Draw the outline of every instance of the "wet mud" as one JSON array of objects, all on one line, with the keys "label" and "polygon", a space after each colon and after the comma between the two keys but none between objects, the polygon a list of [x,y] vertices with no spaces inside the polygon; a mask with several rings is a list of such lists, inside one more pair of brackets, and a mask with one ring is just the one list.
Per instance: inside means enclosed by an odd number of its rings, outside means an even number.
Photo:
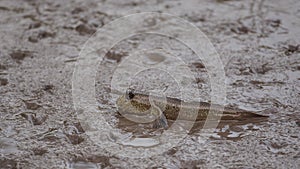
[{"label": "wet mud", "polygon": [[[235,1],[236,0],[174,1],[146,0],[135,1],[99,0],[85,1],[77,0],[69,1],[47,0],[43,1],[21,0],[1,0],[0,5],[0,132],[0,168],[131,168],[298,168],[300,161],[299,155],[300,139],[299,131],[300,123],[300,28],[300,3],[296,0],[279,1],[273,0]],[[217,128],[209,129],[212,134],[206,135],[202,133],[203,122],[197,122],[182,141],[167,151],[150,158],[137,158],[121,157],[98,146],[90,137],[84,126],[77,117],[78,113],[74,108],[72,97],[72,76],[79,54],[85,43],[100,27],[120,17],[143,11],[153,11],[173,14],[192,23],[206,34],[218,52],[224,66],[227,94],[226,105],[252,111],[270,109],[277,110],[264,114],[270,117],[266,120],[259,120],[219,123]],[[155,130],[148,124],[138,124],[118,115],[115,103],[117,95],[111,95],[111,80],[115,69],[136,51],[157,48],[167,50],[169,54],[181,58],[188,67],[195,79],[189,84],[190,90],[184,94],[203,101],[210,101],[211,83],[204,63],[198,59],[194,52],[176,39],[157,35],[142,34],[133,36],[121,41],[110,50],[99,64],[95,83],[98,107],[104,117],[111,126],[132,137],[146,138],[162,134],[164,130]],[[168,73],[155,70],[139,72],[132,80],[130,85],[142,91],[158,89],[165,92],[166,96],[177,97],[180,89]],[[143,64],[150,65],[160,64],[173,65],[172,60],[163,54],[143,54]],[[147,142],[132,142],[128,146],[152,144],[151,140]],[[147,25],[154,28],[157,24],[156,20],[146,20]],[[171,67],[170,71],[179,71],[180,67]],[[202,91],[196,94],[194,89]]]}]

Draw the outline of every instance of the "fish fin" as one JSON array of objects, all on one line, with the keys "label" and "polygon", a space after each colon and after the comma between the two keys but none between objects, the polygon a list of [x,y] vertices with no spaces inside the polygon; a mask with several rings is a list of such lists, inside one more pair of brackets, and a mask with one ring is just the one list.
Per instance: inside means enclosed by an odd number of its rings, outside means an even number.
[{"label": "fish fin", "polygon": [[157,128],[156,129],[160,128],[164,128],[164,129],[168,128],[168,123],[166,118],[164,114],[162,114],[154,121],[153,126],[153,128]]},{"label": "fish fin", "polygon": [[168,123],[166,118],[162,111],[157,107],[156,108],[152,108],[151,113],[151,114],[156,116],[157,117],[156,120],[154,120],[153,124],[153,128],[157,128],[156,129],[160,128],[164,128],[164,129],[168,128]]}]

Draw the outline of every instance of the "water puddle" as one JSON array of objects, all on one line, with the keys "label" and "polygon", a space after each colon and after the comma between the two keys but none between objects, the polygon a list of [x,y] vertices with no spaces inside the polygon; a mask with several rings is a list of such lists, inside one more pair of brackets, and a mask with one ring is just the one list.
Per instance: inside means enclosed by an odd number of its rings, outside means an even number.
[{"label": "water puddle", "polygon": [[224,139],[227,140],[237,141],[242,139],[242,138],[248,134],[248,131],[252,131],[259,130],[259,128],[260,128],[258,124],[254,124],[250,123],[249,124],[241,125],[235,125],[225,124],[225,125],[221,127],[216,129],[214,133],[211,137],[211,139],[224,140]]},{"label": "water puddle", "polygon": [[66,168],[69,169],[95,169],[104,168],[110,165],[109,158],[105,156],[95,155],[90,155],[86,157],[77,157],[76,159],[66,162]]},{"label": "water puddle", "polygon": [[67,165],[67,169],[97,169],[101,167],[97,164],[90,162],[80,161],[76,161],[78,162],[69,162]]},{"label": "water puddle", "polygon": [[150,53],[145,53],[143,61],[143,63],[151,65],[157,64],[163,62],[166,58],[166,56],[165,56],[160,53],[156,53],[152,52],[154,53],[148,52]]},{"label": "water puddle", "polygon": [[18,147],[17,149],[17,144],[15,140],[11,138],[7,138],[3,137],[4,138],[0,138],[0,154],[10,154],[19,152]]},{"label": "water puddle", "polygon": [[[122,142],[123,145],[136,146],[153,146],[160,143],[158,141],[152,138],[156,136],[160,136],[164,130],[162,129],[157,129],[153,128],[152,123],[148,123],[140,124],[131,121],[123,117],[118,117],[119,120],[117,124],[118,128],[124,131],[132,134],[130,138],[126,138],[126,141]],[[255,131],[260,130],[262,123],[267,119],[255,119],[240,121],[229,120],[220,122],[210,138],[214,140],[231,140],[236,141],[241,140],[244,136],[248,135],[248,131]],[[196,121],[190,131],[186,131],[191,135],[201,132],[206,121]],[[177,130],[186,130],[186,125],[184,121],[178,123]],[[173,120],[168,120],[169,126],[173,125],[175,121]]]},{"label": "water puddle", "polygon": [[133,138],[135,139],[125,140],[127,141],[122,141],[122,145],[128,146],[139,147],[150,147],[158,145],[160,142],[158,140],[151,138]]}]

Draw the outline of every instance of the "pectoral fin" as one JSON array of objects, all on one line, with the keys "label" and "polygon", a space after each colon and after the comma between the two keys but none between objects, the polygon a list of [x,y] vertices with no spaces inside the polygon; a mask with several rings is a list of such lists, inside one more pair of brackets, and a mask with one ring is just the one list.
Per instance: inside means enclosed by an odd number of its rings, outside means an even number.
[{"label": "pectoral fin", "polygon": [[166,118],[162,111],[158,108],[152,108],[151,113],[152,114],[156,116],[157,117],[155,121],[154,119],[153,126],[153,128],[157,128],[156,129],[160,128],[164,128],[164,129],[168,128],[168,123]]}]

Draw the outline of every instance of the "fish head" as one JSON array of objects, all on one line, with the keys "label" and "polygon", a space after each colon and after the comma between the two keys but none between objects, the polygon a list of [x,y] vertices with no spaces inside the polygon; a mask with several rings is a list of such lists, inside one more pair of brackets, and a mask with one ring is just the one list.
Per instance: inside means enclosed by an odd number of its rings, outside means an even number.
[{"label": "fish head", "polygon": [[122,114],[140,114],[140,115],[144,114],[148,114],[150,109],[151,105],[141,101],[138,97],[135,99],[131,98],[130,100],[130,96],[127,95],[129,94],[124,94],[126,95],[121,95],[117,100],[116,104],[118,109],[118,112]]}]

